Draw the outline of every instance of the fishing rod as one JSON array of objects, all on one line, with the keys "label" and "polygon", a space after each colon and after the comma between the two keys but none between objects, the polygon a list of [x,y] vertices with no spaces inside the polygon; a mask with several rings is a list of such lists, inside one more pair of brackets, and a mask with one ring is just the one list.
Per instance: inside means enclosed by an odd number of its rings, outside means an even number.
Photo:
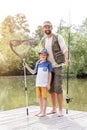
[{"label": "fishing rod", "polygon": [[[68,114],[69,101],[70,103],[71,101],[71,99],[73,99],[68,96],[69,90],[69,65],[67,65],[67,90],[66,95],[67,93],[66,100],[67,105],[66,110],[66,114]],[[70,31],[71,27],[70,20],[70,8],[69,10],[69,21],[68,34],[68,62],[70,58],[69,52],[70,54]]]},{"label": "fishing rod", "polygon": [[[68,111],[69,103],[71,100],[72,99],[68,96],[69,88],[69,64],[67,67],[67,90],[66,94],[67,92],[66,101],[67,105],[66,110],[66,114],[68,114]],[[70,27],[69,27],[68,40],[68,61],[69,59],[69,55],[70,49],[69,45],[70,47]]]}]

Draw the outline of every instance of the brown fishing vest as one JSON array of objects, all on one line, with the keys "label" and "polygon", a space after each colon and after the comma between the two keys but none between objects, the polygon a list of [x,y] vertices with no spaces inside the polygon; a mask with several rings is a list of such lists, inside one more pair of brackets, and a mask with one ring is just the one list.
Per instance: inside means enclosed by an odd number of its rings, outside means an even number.
[{"label": "brown fishing vest", "polygon": [[[57,64],[60,64],[65,62],[65,58],[63,53],[60,47],[58,40],[58,35],[54,35],[53,33],[52,46],[52,48],[53,56]],[[43,46],[44,48],[45,46],[45,41],[46,37],[43,37],[41,42]]]}]

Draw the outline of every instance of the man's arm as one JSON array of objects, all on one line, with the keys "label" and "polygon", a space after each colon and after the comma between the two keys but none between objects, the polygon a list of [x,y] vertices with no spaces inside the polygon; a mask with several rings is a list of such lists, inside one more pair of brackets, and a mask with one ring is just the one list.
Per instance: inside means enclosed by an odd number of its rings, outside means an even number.
[{"label": "man's arm", "polygon": [[61,49],[64,54],[66,51],[68,51],[68,49],[66,45],[63,37],[59,34],[58,35],[58,41]]},{"label": "man's arm", "polygon": [[70,52],[66,51],[64,54],[67,67],[68,65],[69,67],[71,62],[68,54]]},{"label": "man's arm", "polygon": [[69,55],[67,54],[69,53],[68,50],[68,49],[65,43],[64,38],[60,35],[58,35],[58,39],[59,43],[60,46],[62,51],[63,51],[65,57],[66,65],[69,66],[71,62],[70,59]]}]

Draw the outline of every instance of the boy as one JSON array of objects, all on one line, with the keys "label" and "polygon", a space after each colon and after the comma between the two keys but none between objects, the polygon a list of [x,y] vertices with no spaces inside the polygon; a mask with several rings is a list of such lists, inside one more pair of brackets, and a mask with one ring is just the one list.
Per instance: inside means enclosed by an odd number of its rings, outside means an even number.
[{"label": "boy", "polygon": [[51,77],[52,77],[51,73],[53,70],[52,71],[52,66],[51,61],[50,63],[47,59],[48,55],[48,53],[46,49],[42,49],[39,53],[39,57],[40,57],[39,63],[37,63],[34,70],[31,69],[28,65],[29,64],[24,63],[24,65],[28,70],[29,71],[33,74],[37,73],[36,80],[36,94],[37,96],[40,100],[40,111],[37,115],[37,116],[42,117],[46,115],[47,98],[48,90],[50,89],[51,81]]}]

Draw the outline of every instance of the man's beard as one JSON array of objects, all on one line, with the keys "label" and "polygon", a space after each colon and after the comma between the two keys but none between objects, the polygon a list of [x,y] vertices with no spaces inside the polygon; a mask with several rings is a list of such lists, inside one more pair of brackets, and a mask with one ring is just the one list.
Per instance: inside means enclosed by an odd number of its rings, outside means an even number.
[{"label": "man's beard", "polygon": [[51,34],[51,30],[45,30],[45,32],[47,35]]}]

